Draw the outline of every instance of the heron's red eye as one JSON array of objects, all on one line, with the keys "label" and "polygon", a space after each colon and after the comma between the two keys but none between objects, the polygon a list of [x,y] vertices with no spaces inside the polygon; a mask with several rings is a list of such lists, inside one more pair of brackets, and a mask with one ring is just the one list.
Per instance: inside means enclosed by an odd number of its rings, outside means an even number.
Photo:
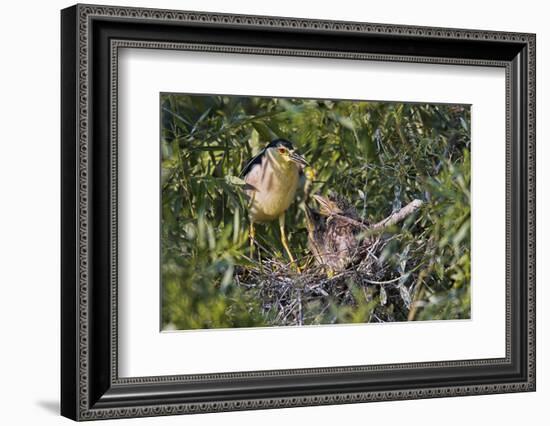
[{"label": "heron's red eye", "polygon": [[284,149],[286,148],[281,148],[283,147],[279,148],[278,149],[278,150],[280,154],[284,154],[286,150]]}]

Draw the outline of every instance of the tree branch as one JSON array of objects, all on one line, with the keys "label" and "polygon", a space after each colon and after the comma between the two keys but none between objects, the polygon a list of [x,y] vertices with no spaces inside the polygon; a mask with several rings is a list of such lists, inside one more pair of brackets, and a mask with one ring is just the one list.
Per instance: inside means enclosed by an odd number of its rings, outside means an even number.
[{"label": "tree branch", "polygon": [[381,221],[372,225],[368,225],[364,223],[340,214],[335,214],[338,218],[353,225],[364,229],[368,231],[379,231],[383,230],[388,227],[395,225],[403,220],[418,210],[423,204],[422,200],[415,199],[404,207]]},{"label": "tree branch", "polygon": [[422,206],[423,202],[419,199],[415,199],[404,207],[398,211],[394,213],[385,219],[369,227],[372,230],[377,229],[381,229],[389,227],[394,225],[402,221],[407,217],[415,212]]}]

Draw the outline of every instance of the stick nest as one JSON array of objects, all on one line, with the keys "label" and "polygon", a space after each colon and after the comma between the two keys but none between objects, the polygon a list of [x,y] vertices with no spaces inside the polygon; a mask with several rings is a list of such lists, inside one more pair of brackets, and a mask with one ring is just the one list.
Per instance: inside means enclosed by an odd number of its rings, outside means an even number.
[{"label": "stick nest", "polygon": [[289,265],[276,259],[262,260],[257,267],[239,268],[236,274],[237,281],[242,288],[254,292],[254,297],[260,301],[262,310],[270,326],[331,324],[357,322],[389,322],[406,320],[410,304],[410,294],[401,277],[397,276],[393,269],[381,264],[379,257],[388,240],[382,237],[369,240],[368,247],[364,245],[359,252],[362,257],[345,269],[332,274],[323,266],[312,262],[299,273]]}]

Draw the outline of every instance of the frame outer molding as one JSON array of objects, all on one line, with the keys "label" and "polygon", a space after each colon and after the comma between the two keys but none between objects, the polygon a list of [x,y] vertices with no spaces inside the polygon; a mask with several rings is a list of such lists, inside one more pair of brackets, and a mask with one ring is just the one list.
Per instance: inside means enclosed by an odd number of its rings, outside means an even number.
[{"label": "frame outer molding", "polygon": [[[62,100],[65,105],[77,105],[77,110],[71,114],[68,107],[62,107],[62,260],[62,398],[61,411],[63,415],[78,420],[149,416],[318,405],[500,393],[535,390],[535,156],[535,93],[536,89],[535,60],[536,39],[535,34],[380,24],[259,16],[88,5],[80,4],[62,11]],[[457,40],[502,41],[523,44],[527,73],[524,102],[527,106],[525,135],[527,142],[527,156],[524,160],[527,168],[526,197],[527,211],[526,284],[527,328],[527,380],[523,382],[473,386],[457,386],[373,392],[341,393],[295,397],[281,397],[198,403],[181,403],[125,408],[94,408],[90,399],[89,372],[89,279],[90,275],[89,252],[90,212],[89,111],[90,83],[89,78],[90,20],[95,17],[139,20],[143,22],[170,21],[175,23],[212,24],[227,26],[320,31],[331,33],[353,33],[391,35]],[[71,51],[75,52],[71,63]]]}]

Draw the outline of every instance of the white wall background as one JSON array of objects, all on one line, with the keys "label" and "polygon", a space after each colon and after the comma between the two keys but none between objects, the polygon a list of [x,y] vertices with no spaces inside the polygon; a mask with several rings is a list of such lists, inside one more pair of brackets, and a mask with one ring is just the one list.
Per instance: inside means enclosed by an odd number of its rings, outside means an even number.
[{"label": "white wall background", "polygon": [[[68,420],[58,416],[59,392],[59,165],[59,10],[73,3],[61,0],[12,2],[2,6],[0,85],[0,393],[2,425],[37,424],[44,425],[69,424]],[[470,0],[448,3],[423,0],[412,1],[362,2],[350,0],[327,1],[323,0],[262,2],[250,0],[132,0],[103,1],[108,4],[195,10],[436,26],[533,32],[537,33],[538,182],[538,325],[538,389],[536,393],[426,400],[202,415],[147,419],[108,421],[101,424],[169,424],[214,425],[301,424],[330,425],[349,421],[369,424],[446,425],[467,425],[489,420],[494,425],[544,424],[549,415],[545,407],[550,399],[550,370],[549,366],[550,316],[545,305],[550,296],[545,265],[550,259],[550,227],[544,219],[550,217],[550,169],[545,162],[550,159],[549,130],[544,119],[550,115],[550,96],[548,84],[550,73],[550,29],[544,2],[535,0],[513,1],[506,0],[485,2]]]}]

